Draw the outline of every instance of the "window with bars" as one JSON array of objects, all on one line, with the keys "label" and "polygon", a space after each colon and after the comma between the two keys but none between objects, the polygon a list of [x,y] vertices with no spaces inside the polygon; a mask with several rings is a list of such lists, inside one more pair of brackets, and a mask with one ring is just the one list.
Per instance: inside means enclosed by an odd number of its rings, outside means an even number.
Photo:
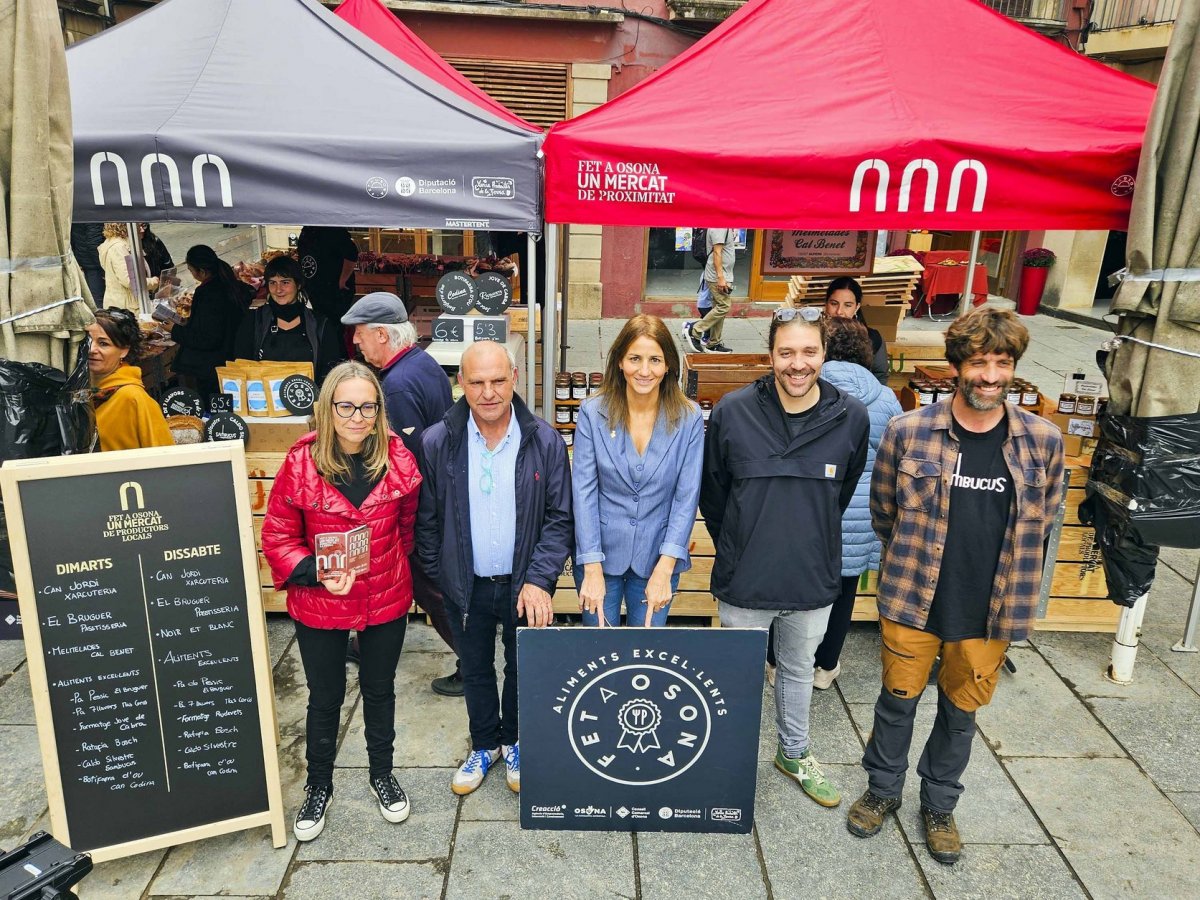
[{"label": "window with bars", "polygon": [[569,114],[569,68],[567,64],[448,58],[448,62],[461,74],[492,97],[529,122],[548,128],[556,122],[566,119]]}]

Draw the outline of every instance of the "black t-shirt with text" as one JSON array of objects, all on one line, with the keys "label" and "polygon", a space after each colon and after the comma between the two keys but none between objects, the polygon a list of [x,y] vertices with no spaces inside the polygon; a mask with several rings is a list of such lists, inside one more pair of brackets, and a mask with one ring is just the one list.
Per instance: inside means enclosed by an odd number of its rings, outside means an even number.
[{"label": "black t-shirt with text", "polygon": [[1003,455],[1003,446],[1008,434],[1007,416],[997,426],[985,433],[968,432],[955,418],[952,429],[959,442],[959,454],[951,477],[948,527],[937,586],[925,630],[948,642],[985,637],[993,584],[1014,498],[1012,479]]}]

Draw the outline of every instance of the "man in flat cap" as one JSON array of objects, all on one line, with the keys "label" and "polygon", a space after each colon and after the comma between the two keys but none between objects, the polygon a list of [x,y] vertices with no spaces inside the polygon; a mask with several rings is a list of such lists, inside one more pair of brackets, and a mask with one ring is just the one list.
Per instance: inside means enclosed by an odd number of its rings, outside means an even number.
[{"label": "man in flat cap", "polygon": [[[448,376],[431,356],[417,345],[417,334],[400,297],[389,292],[374,292],[361,297],[340,320],[354,329],[353,340],[365,361],[379,371],[389,425],[421,464],[421,435],[426,428],[441,420],[453,403]],[[435,629],[452,650],[456,649],[440,590],[423,570],[414,552],[410,557],[416,603],[428,614]],[[463,685],[460,670],[457,666],[454,673],[434,680],[431,686],[435,692],[447,696],[463,696]]]}]

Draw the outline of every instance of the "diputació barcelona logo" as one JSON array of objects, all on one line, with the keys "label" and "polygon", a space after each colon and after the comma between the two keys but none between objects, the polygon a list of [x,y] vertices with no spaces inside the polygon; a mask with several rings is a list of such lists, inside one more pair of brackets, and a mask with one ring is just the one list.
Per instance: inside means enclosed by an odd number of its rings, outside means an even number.
[{"label": "diputaci\u00f3 barcelona logo", "polygon": [[579,760],[593,773],[618,784],[638,786],[659,784],[686,772],[704,754],[712,732],[712,714],[704,694],[682,674],[660,666],[635,664],[616,668],[595,679],[577,695],[569,710],[568,731],[570,743]]}]

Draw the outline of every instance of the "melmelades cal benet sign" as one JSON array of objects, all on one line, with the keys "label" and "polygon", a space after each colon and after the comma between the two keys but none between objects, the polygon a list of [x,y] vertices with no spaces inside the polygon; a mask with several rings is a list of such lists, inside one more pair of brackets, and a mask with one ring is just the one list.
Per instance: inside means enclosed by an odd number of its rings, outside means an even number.
[{"label": "melmelades cal benet sign", "polygon": [[519,697],[522,740],[521,824],[524,828],[747,833],[752,827],[766,631],[699,628],[582,628],[521,629],[518,634]]}]

